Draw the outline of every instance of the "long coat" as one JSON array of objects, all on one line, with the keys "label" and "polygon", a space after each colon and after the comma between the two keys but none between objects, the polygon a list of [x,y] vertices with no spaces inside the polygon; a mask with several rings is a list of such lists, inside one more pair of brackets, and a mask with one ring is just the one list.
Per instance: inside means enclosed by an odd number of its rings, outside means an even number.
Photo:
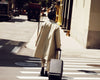
[{"label": "long coat", "polygon": [[58,47],[59,49],[61,45],[60,38],[60,33],[58,25],[56,23],[46,22],[42,25],[38,38],[37,37],[36,48],[34,55],[34,57],[37,57],[42,59],[46,59],[48,61],[52,60],[50,59],[52,58],[56,58],[56,54],[57,54],[56,50]]}]

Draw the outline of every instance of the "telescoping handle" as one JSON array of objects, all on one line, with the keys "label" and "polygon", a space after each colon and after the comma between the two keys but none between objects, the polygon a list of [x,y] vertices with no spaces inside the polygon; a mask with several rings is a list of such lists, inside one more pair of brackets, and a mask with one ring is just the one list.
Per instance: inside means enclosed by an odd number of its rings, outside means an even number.
[{"label": "telescoping handle", "polygon": [[58,49],[56,49],[58,52],[60,52],[60,53],[59,53],[58,54],[59,59],[58,57],[59,61],[61,59],[61,50],[59,47]]}]

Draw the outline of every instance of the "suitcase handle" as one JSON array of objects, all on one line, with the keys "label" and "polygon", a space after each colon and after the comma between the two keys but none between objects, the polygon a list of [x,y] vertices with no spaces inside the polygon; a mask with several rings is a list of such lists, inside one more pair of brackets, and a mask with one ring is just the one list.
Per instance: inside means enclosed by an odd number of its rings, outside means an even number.
[{"label": "suitcase handle", "polygon": [[61,57],[61,49],[59,48],[57,48],[56,51],[60,51],[59,58],[58,58],[60,61]]}]

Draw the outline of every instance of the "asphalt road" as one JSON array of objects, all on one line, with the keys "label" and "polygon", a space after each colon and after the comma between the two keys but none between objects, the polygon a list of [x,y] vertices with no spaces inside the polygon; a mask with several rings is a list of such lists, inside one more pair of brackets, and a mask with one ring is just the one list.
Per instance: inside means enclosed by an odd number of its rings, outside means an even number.
[{"label": "asphalt road", "polygon": [[[16,75],[19,74],[20,69],[22,69],[24,67],[40,67],[41,63],[40,65],[40,59],[33,58],[32,55],[31,53],[30,56],[26,55],[23,55],[26,53],[21,53],[23,49],[23,47],[25,52],[25,50],[27,51],[24,47],[24,46],[25,44],[29,42],[32,37],[37,30],[37,28],[38,22],[32,21],[27,21],[27,16],[18,16],[20,17],[15,17],[13,18],[9,21],[0,20],[0,80],[20,80],[16,78]],[[32,52],[30,48],[28,51],[29,52]]]},{"label": "asphalt road", "polygon": [[36,30],[37,30],[38,22],[31,21],[27,21],[27,16],[20,16],[18,17],[14,17],[9,21],[0,21],[0,39],[4,39],[16,41],[28,42],[33,35]]},{"label": "asphalt road", "polygon": [[[14,18],[12,20],[8,22],[2,21],[0,23],[0,80],[48,80],[48,77],[46,77],[40,76],[41,62],[41,60],[32,56],[33,50],[26,47],[25,48],[25,44],[29,42],[35,33],[36,32],[38,23],[36,22],[30,21],[32,22],[27,21],[27,17],[25,16],[22,16]],[[100,80],[100,59],[90,58],[84,58],[80,57],[80,58],[75,56],[73,57],[69,57],[64,55],[63,57],[62,55],[62,60],[64,61],[63,72],[62,80]],[[31,44],[30,42],[29,46]]]}]

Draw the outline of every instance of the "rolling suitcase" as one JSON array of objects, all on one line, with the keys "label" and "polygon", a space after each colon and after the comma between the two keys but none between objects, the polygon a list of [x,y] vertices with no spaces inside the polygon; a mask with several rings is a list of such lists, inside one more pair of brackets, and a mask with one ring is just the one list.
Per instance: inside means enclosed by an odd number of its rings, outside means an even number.
[{"label": "rolling suitcase", "polygon": [[50,64],[49,78],[49,80],[61,80],[62,79],[63,67],[63,62],[60,58],[61,58],[61,50],[59,50],[60,52],[60,54],[59,59],[51,59]]}]

